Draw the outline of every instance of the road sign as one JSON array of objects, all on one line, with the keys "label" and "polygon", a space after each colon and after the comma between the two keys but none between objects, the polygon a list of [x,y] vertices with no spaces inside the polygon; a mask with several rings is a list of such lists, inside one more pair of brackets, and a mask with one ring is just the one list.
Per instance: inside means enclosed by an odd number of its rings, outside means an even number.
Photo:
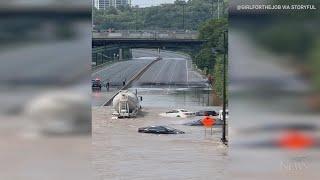
[{"label": "road sign", "polygon": [[210,116],[206,116],[201,120],[203,121],[201,121],[204,126],[210,128],[215,124],[215,120],[211,117]]}]

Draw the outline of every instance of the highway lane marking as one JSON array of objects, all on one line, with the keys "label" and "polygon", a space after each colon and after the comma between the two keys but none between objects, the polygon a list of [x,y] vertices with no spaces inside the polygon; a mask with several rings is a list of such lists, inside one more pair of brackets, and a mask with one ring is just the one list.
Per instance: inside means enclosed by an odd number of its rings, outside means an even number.
[{"label": "highway lane marking", "polygon": [[171,87],[171,83],[173,78],[173,74],[174,75],[177,64],[177,60],[175,60],[175,64],[170,78],[169,83],[169,90]]},{"label": "highway lane marking", "polygon": [[[127,67],[128,66],[129,66],[134,62],[130,62],[133,60],[131,60],[127,61],[117,62],[109,66],[107,66],[97,71],[92,73],[91,76],[95,76],[99,74],[103,71],[106,71],[111,69],[115,67],[121,67],[122,65],[126,66],[125,63],[128,63]],[[138,62],[138,64],[147,64],[147,62],[146,62],[135,61],[136,64]]]},{"label": "highway lane marking", "polygon": [[[120,81],[126,80],[128,78],[132,77],[135,73],[136,69],[139,69],[140,67],[140,66],[134,63],[130,63],[121,70],[120,69],[120,74],[119,76],[121,80]],[[129,69],[132,70],[134,71],[129,71]]]},{"label": "highway lane marking", "polygon": [[162,71],[169,61],[170,60],[166,60],[166,61],[162,66],[157,74],[153,79],[153,81],[154,83],[156,79]]},{"label": "highway lane marking", "polygon": [[121,83],[122,79],[121,80],[123,73],[118,73],[124,71],[123,69],[127,70],[126,69],[129,67],[127,66],[131,66],[131,62],[127,62],[129,63],[126,63],[126,66],[120,65],[121,66],[116,66],[113,68],[109,68],[108,72],[107,72],[103,75],[105,80],[102,82],[104,82],[109,79],[110,82],[118,82],[120,81]]},{"label": "highway lane marking", "polygon": [[188,60],[186,58],[186,68],[187,80],[188,88],[189,86],[189,75],[188,70],[189,72],[188,67]]},{"label": "highway lane marking", "polygon": [[[127,62],[122,62],[116,63],[110,66],[104,68],[96,72],[92,73],[92,77],[99,77],[103,83],[109,80],[109,82],[121,82],[125,79],[128,79],[147,63],[147,61],[125,61]],[[129,71],[129,70],[133,70],[134,71]]]},{"label": "highway lane marking", "polygon": [[150,63],[145,66],[138,72],[132,77],[129,79],[125,86],[122,86],[111,98],[106,101],[105,102],[101,107],[105,106],[111,103],[113,98],[122,90],[127,89],[131,86],[130,84],[132,83],[147,70],[153,65],[151,64],[153,64],[159,60],[156,60],[158,59],[154,60]]},{"label": "highway lane marking", "polygon": [[92,73],[92,77],[93,76],[100,73],[101,72],[111,68],[116,65],[120,65],[118,64],[121,63],[120,64],[124,62],[119,62],[117,63],[115,63],[110,66],[108,66],[104,68],[103,68],[100,70]]}]

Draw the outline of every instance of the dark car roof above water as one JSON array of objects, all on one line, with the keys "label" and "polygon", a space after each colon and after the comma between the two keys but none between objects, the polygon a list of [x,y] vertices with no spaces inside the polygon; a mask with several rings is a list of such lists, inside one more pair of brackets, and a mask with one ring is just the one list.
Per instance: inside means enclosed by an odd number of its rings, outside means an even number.
[{"label": "dark car roof above water", "polygon": [[161,133],[159,132],[166,134],[166,133],[173,134],[180,134],[184,133],[183,131],[167,126],[150,126],[146,127],[138,128],[139,133],[140,132],[155,133]]}]

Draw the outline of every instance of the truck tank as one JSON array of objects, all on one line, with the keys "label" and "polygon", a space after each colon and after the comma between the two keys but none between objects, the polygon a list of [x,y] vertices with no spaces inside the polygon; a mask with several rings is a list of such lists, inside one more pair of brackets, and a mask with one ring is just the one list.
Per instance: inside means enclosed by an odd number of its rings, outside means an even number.
[{"label": "truck tank", "polygon": [[125,113],[135,113],[140,107],[139,100],[136,94],[133,93],[127,90],[122,90],[114,97],[113,102],[113,107],[117,113],[122,113],[118,111],[122,111],[124,109],[123,107],[126,103],[129,111]]}]

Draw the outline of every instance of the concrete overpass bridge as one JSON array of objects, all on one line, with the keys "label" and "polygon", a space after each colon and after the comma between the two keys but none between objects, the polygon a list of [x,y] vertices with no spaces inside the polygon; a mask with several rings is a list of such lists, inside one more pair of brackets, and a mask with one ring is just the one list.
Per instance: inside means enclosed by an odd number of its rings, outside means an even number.
[{"label": "concrete overpass bridge", "polygon": [[93,52],[92,56],[94,62],[103,62],[103,58],[116,59],[114,58],[123,59],[125,50],[129,50],[133,48],[147,48],[170,49],[176,50],[180,49],[191,50],[197,51],[206,41],[198,39],[198,31],[154,31],[144,30],[142,31],[117,31],[107,32],[109,31],[101,32],[93,32],[93,37],[92,42]]},{"label": "concrete overpass bridge", "polygon": [[115,39],[197,39],[198,35],[198,31],[191,31],[171,30],[164,30],[160,31],[148,30],[121,30],[119,31],[101,31],[99,32],[95,31],[93,32],[93,36],[94,38],[98,38]]}]

